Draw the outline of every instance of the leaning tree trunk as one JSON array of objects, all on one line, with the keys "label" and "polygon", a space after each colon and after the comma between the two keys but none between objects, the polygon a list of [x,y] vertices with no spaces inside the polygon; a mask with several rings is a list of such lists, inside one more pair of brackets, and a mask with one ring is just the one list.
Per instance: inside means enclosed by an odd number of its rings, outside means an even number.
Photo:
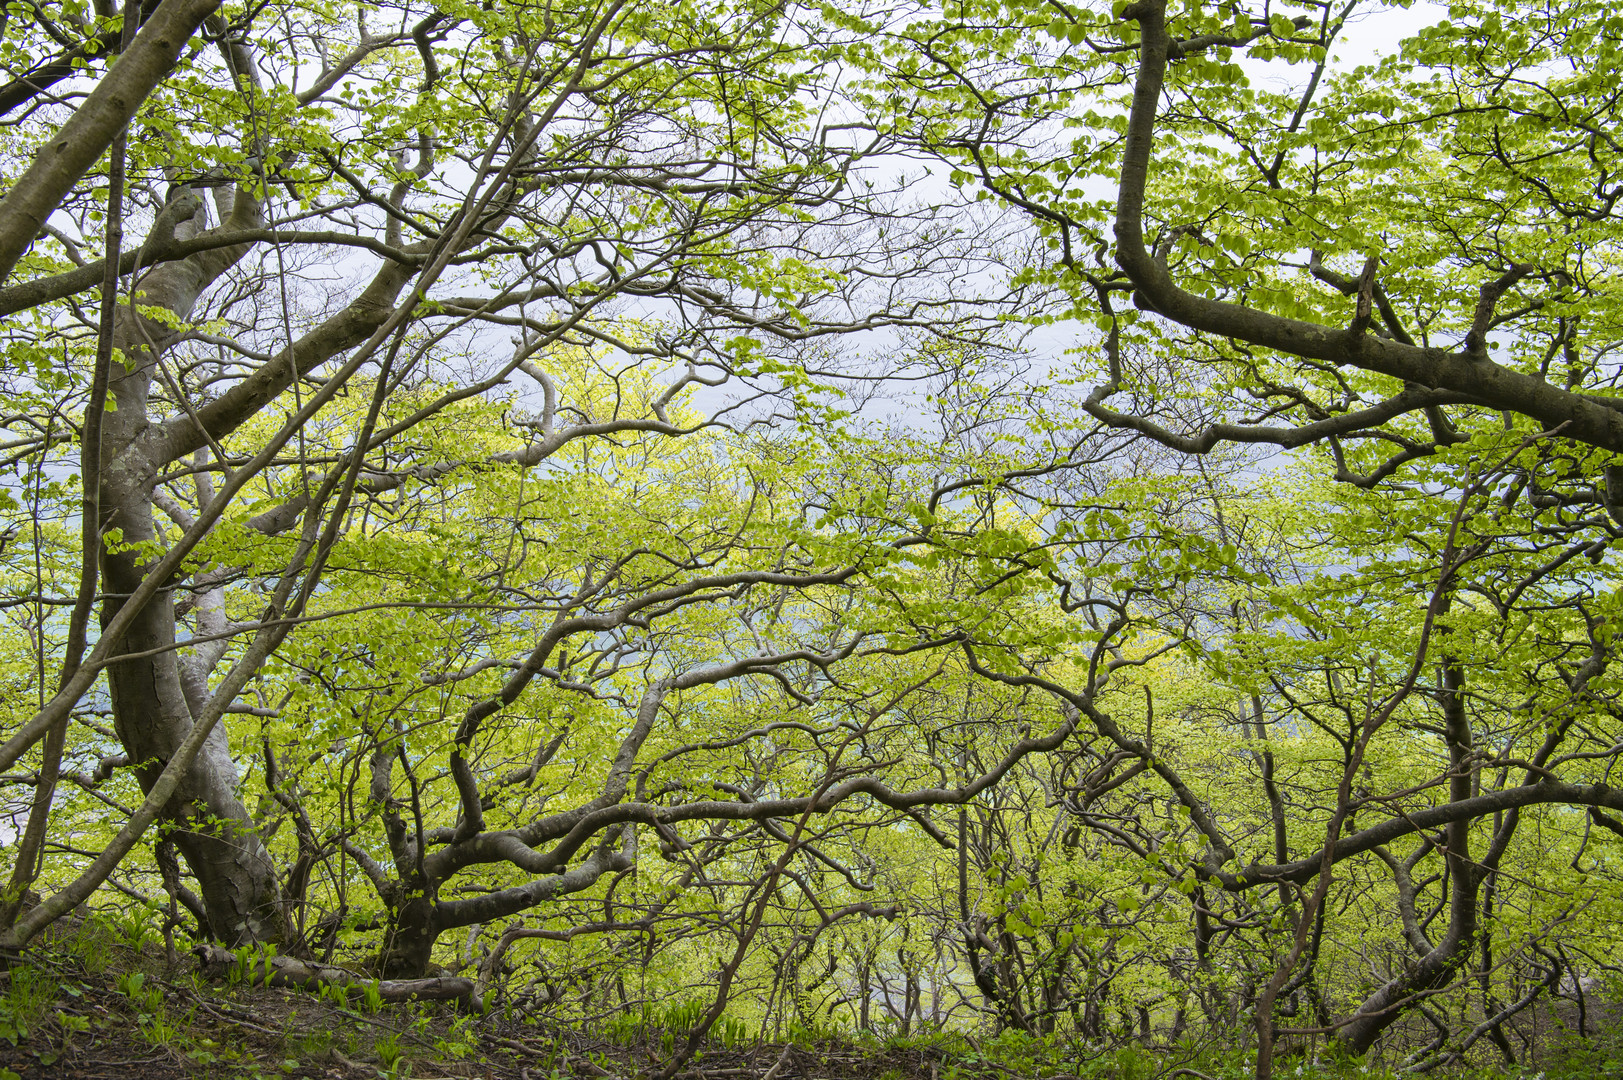
[{"label": "leaning tree trunk", "polygon": [[[216,728],[164,811],[163,823],[197,880],[212,935],[228,944],[285,939],[286,926],[275,866],[238,794],[239,781],[223,725]],[[159,430],[147,411],[167,327],[124,307],[115,328],[115,343],[124,360],[114,362],[108,391],[116,406],[104,419],[100,496],[103,538],[100,556],[106,597],[100,616],[105,627],[142,580],[155,552],[154,496],[157,477],[166,464],[152,436]],[[163,590],[143,609],[123,638],[121,653],[143,655],[109,665],[109,683],[115,728],[144,790],[148,792],[192,727],[192,712],[183,688],[176,647],[176,616],[172,590]],[[246,253],[245,245],[211,251],[157,267],[141,277],[135,286],[140,304],[161,308],[186,321],[203,290]],[[227,229],[253,228],[261,224],[257,204],[239,189]],[[181,228],[195,232],[204,212],[200,202],[196,217]]]},{"label": "leaning tree trunk", "polygon": [[[1447,986],[1466,962],[1479,932],[1479,886],[1504,849],[1515,823],[1500,832],[1489,854],[1479,863],[1471,854],[1471,819],[1464,819],[1446,826],[1444,851],[1449,895],[1449,921],[1444,937],[1366,999],[1351,1019],[1334,1035],[1334,1046],[1353,1056],[1363,1056],[1385,1030],[1403,1016],[1419,994]],[[1474,795],[1473,738],[1465,706],[1463,669],[1457,658],[1445,656],[1442,663],[1443,687],[1437,696],[1443,712],[1444,733],[1450,756],[1450,801],[1462,802]]]}]

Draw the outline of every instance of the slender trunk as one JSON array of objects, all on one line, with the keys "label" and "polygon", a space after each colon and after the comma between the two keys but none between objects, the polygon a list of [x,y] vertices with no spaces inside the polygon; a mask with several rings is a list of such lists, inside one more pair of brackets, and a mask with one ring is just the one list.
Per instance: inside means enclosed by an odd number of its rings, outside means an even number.
[{"label": "slender trunk", "polygon": [[[1478,933],[1478,890],[1484,875],[1483,867],[1472,859],[1470,845],[1470,818],[1447,825],[1445,858],[1449,893],[1449,925],[1444,937],[1414,964],[1382,986],[1363,1003],[1356,1014],[1336,1035],[1336,1044],[1350,1055],[1361,1056],[1369,1050],[1381,1033],[1403,1016],[1405,1001],[1416,994],[1446,986],[1469,955]],[[1450,797],[1453,802],[1468,799],[1473,794],[1472,738],[1463,695],[1464,672],[1455,657],[1443,658],[1443,689],[1438,696],[1444,716],[1444,730],[1450,756]]]},{"label": "slender trunk", "polygon": [[[223,725],[218,725],[162,812],[162,825],[196,878],[212,934],[226,944],[285,940],[286,928],[275,867],[252,818],[237,796],[239,779]],[[159,362],[158,343],[170,332],[161,324],[125,308],[117,321],[113,340],[125,360],[111,371],[109,390],[117,407],[104,418],[99,502],[107,532],[101,546],[101,564],[106,596],[100,616],[104,628],[119,613],[124,599],[138,587],[158,550],[153,505],[156,476],[164,463],[149,447],[149,401]],[[173,591],[165,589],[141,610],[121,642],[123,654],[146,654],[109,664],[108,679],[115,729],[133,764],[142,789],[149,792],[166,764],[191,731],[193,716],[181,681]],[[182,319],[188,318],[202,290],[245,252],[226,249],[159,267],[135,283],[140,302],[162,308]],[[237,216],[258,220],[257,207],[240,207]]]},{"label": "slender trunk", "polygon": [[[1481,959],[1479,979],[1484,1017],[1492,1017],[1500,1011],[1501,1004],[1492,993],[1493,949],[1492,933],[1483,933],[1480,941]],[[1489,1030],[1488,1037],[1499,1050],[1507,1065],[1516,1066],[1518,1062],[1501,1023],[1494,1023]],[[1483,887],[1482,908],[1482,925],[1490,925],[1494,915],[1494,904],[1497,881],[1497,875],[1488,874]],[[1501,815],[1496,815],[1496,832],[1502,823]]]},{"label": "slender trunk", "polygon": [[[92,380],[81,429],[81,570],[75,602],[71,611],[58,692],[64,688],[80,666],[86,645],[88,620],[93,605],[99,571],[98,558],[101,516],[98,499],[102,457],[101,433],[109,382],[118,298],[118,267],[122,248],[127,128],[121,128],[111,142],[108,164],[108,185],[104,255],[105,270],[100,291],[100,314]],[[58,778],[70,716],[65,714],[47,730],[42,751],[42,761],[30,814],[16,854],[12,880],[0,908],[0,927],[9,928],[15,921],[27,890],[37,875]],[[126,3],[119,52],[127,48],[134,35],[138,12],[134,3]]]}]

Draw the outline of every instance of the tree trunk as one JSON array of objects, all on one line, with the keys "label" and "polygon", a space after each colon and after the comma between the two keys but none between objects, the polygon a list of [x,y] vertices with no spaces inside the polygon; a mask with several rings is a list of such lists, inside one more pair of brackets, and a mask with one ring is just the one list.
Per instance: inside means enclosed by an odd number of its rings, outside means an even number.
[{"label": "tree trunk", "polygon": [[[1447,985],[1467,958],[1479,932],[1478,892],[1487,870],[1472,858],[1470,840],[1471,818],[1447,825],[1444,851],[1449,893],[1449,924],[1443,939],[1407,969],[1387,982],[1363,1003],[1356,1014],[1335,1036],[1335,1045],[1355,1057],[1367,1053],[1381,1033],[1406,1013],[1405,1001],[1413,995]],[[1471,758],[1473,741],[1463,695],[1464,673],[1456,658],[1443,657],[1443,687],[1437,696],[1443,712],[1445,737],[1450,755],[1450,800],[1455,802],[1466,801],[1474,792]]]},{"label": "tree trunk", "polygon": [[[253,820],[237,796],[239,780],[223,725],[218,725],[163,812],[164,825],[196,879],[208,917],[208,931],[227,945],[286,939],[286,925],[275,867]],[[157,475],[165,463],[150,445],[149,397],[168,327],[124,308],[115,329],[115,344],[123,358],[114,362],[108,390],[117,407],[104,418],[100,500],[103,533],[101,561],[106,598],[100,613],[103,627],[113,620],[158,553],[152,503]],[[107,672],[115,726],[144,791],[150,791],[167,762],[192,729],[192,714],[181,681],[173,593],[164,589],[145,607],[125,634],[120,653],[145,655],[111,664]],[[229,248],[162,265],[143,276],[135,286],[138,301],[187,320],[201,292],[244,254],[247,248]],[[258,207],[240,193],[231,226],[239,228],[259,223]],[[182,227],[195,232],[204,212],[199,202],[196,216]]]},{"label": "tree trunk", "polygon": [[428,972],[434,944],[440,932],[435,916],[435,906],[433,897],[419,894],[405,899],[396,911],[377,965],[380,977],[394,979],[416,979],[422,977]]}]

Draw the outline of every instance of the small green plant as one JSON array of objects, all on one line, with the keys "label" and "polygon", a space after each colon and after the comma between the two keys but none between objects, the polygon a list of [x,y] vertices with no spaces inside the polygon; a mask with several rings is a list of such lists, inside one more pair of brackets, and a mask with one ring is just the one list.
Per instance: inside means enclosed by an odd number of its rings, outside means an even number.
[{"label": "small green plant", "polygon": [[374,1043],[374,1050],[385,1073],[389,1075],[397,1075],[397,1068],[401,1062],[403,1053],[398,1033],[391,1033],[377,1039]]},{"label": "small green plant", "polygon": [[[472,1055],[477,1048],[477,1041],[471,1029],[473,1017],[465,1016],[457,1019],[450,1026],[444,1037],[435,1041],[436,1051],[446,1057],[455,1060],[462,1060]],[[426,1024],[427,1018],[422,1021]]]},{"label": "small green plant", "polygon": [[73,1034],[87,1031],[91,1025],[88,1018],[73,1014],[66,1013],[58,1009],[55,1016],[59,1028],[63,1034],[65,1043]]},{"label": "small green plant", "polygon": [[161,990],[154,986],[147,986],[145,973],[136,971],[126,973],[118,978],[117,989],[129,999],[143,1019],[149,1014],[157,1014],[163,1011],[164,996]]},{"label": "small green plant", "polygon": [[58,997],[59,985],[57,980],[36,968],[22,966],[14,969],[4,995],[0,997],[0,1037],[14,1046],[20,1041],[27,1038],[30,1032],[45,1016]]},{"label": "small green plant", "polygon": [[1157,1072],[1155,1059],[1140,1047],[1135,1044],[1129,1043],[1116,1051],[1116,1075],[1119,1080],[1149,1080]]},{"label": "small green plant", "polygon": [[177,1027],[167,1018],[163,1016],[155,1016],[141,1025],[142,1034],[152,1046],[169,1046],[175,1043],[180,1033]]},{"label": "small green plant", "polygon": [[645,1002],[636,1010],[627,1010],[615,1016],[605,1024],[604,1032],[610,1041],[622,1044],[629,1044],[639,1041],[652,1025],[651,1012],[649,1004]]},{"label": "small green plant", "polygon": [[124,946],[134,952],[141,953],[146,945],[162,940],[162,933],[159,927],[163,914],[162,908],[154,903],[149,902],[122,910],[116,921],[115,928]]},{"label": "small green plant", "polygon": [[300,1055],[306,1057],[323,1057],[327,1056],[333,1044],[333,1033],[327,1029],[318,1029],[304,1033],[297,1041],[297,1050]]},{"label": "small green plant", "polygon": [[77,931],[66,937],[63,947],[68,956],[77,960],[88,974],[100,975],[112,964],[114,947],[118,943],[119,935],[106,919],[99,915],[92,915]]},{"label": "small green plant", "polygon": [[199,1045],[186,1052],[185,1057],[190,1061],[196,1064],[205,1066],[213,1064],[219,1060],[219,1056],[209,1047],[213,1044],[211,1040],[204,1040],[205,1045]]},{"label": "small green plant", "polygon": [[745,1023],[725,1015],[717,1021],[712,1030],[712,1034],[717,1037],[725,1048],[732,1049],[747,1041],[749,1034],[749,1029]]},{"label": "small green plant", "polygon": [[693,1030],[706,1011],[708,1003],[701,999],[692,999],[685,1002],[669,1007],[659,1019],[658,1025],[670,1031],[685,1035]]}]

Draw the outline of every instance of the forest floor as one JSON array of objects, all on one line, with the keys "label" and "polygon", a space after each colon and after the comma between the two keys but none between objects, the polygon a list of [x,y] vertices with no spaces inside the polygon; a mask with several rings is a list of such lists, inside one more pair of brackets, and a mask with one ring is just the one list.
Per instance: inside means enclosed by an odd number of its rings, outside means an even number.
[{"label": "forest floor", "polygon": [[[301,991],[246,985],[210,985],[195,979],[169,979],[149,974],[134,983],[128,973],[107,980],[93,977],[42,978],[37,967],[13,969],[10,981],[31,983],[0,1001],[0,1067],[22,1078],[76,1080],[229,1078],[247,1080],[353,1080],[378,1076],[401,1080],[593,1080],[658,1076],[671,1043],[656,1036],[631,1044],[594,1040],[573,1032],[546,1032],[530,1022],[497,1016],[470,1017],[445,1004],[384,1005],[375,1012],[333,1004]],[[969,1080],[982,1072],[936,1048],[907,1046],[880,1048],[831,1043],[705,1049],[677,1075],[682,1080],[940,1080],[944,1075]],[[986,1066],[985,1076],[1007,1078],[1010,1070]]]},{"label": "forest floor", "polygon": [[[77,979],[59,984],[64,991],[32,1020],[0,1005],[0,1066],[19,1077],[76,1080],[229,1078],[233,1080],[355,1080],[379,1076],[407,1080],[591,1080],[658,1076],[667,1046],[656,1037],[639,1046],[598,1041],[573,1033],[546,1034],[530,1023],[502,1018],[460,1016],[447,1005],[384,1006],[375,1013],[331,1004],[301,991],[251,986],[211,986],[147,976],[133,991],[127,976],[111,981]],[[828,1044],[706,1049],[677,1076],[685,1080],[940,1080],[940,1054],[918,1048],[875,1049]],[[968,1080],[973,1072],[949,1071]]]},{"label": "forest floor", "polygon": [[[392,1004],[250,984],[240,979],[208,979],[187,954],[149,939],[123,940],[94,921],[42,945],[0,975],[0,1080],[145,1080],[363,1080],[655,1080],[679,1039],[673,1032],[645,1031],[612,1042],[545,1023],[514,1009],[495,1009],[477,1017],[443,1002]],[[1164,1080],[1176,1076],[1222,1080],[1244,1077],[1243,1057],[1211,1044],[1199,1057],[1158,1055],[1129,1046],[1115,1051],[1068,1052],[1052,1043],[1028,1046],[956,1035],[882,1041],[824,1040],[772,1045],[709,1045],[677,1074],[678,1080]],[[1544,1036],[1525,1043],[1537,1063],[1518,1070],[1493,1066],[1448,1076],[1543,1076],[1545,1080],[1623,1080],[1623,1013],[1599,1009],[1587,1025],[1601,1041],[1577,1042],[1547,1017]],[[1367,1063],[1321,1065],[1297,1057],[1281,1071],[1292,1080],[1373,1080],[1390,1074]]]},{"label": "forest floor", "polygon": [[[381,1076],[390,1080],[654,1080],[679,1039],[657,1030],[629,1040],[607,1041],[542,1023],[509,1009],[471,1016],[449,1003],[369,1004],[230,979],[210,981],[188,956],[149,942],[87,941],[90,931],[77,931],[0,972],[0,1079],[105,1080],[140,1078],[155,1080],[357,1080]],[[871,1046],[825,1041],[818,1043],[706,1047],[676,1075],[681,1080],[1006,1080],[1012,1073],[981,1056],[928,1045]]]}]

